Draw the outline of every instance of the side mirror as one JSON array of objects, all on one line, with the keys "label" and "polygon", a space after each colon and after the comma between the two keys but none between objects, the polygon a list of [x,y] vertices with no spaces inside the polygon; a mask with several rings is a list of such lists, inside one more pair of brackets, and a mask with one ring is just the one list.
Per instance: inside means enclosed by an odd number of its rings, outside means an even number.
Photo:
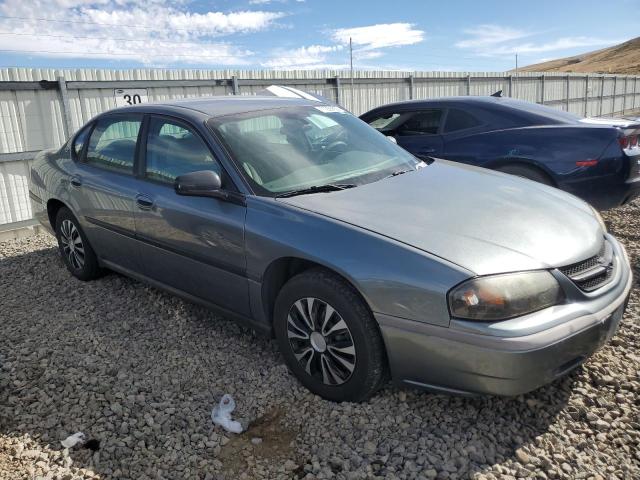
[{"label": "side mirror", "polygon": [[175,180],[174,188],[177,194],[187,196],[194,196],[211,197],[226,200],[228,195],[222,188],[220,176],[215,172],[208,170],[203,170],[189,173],[179,176]]},{"label": "side mirror", "polygon": [[388,135],[386,135],[386,138],[391,142],[395,144],[397,144],[397,140],[394,136]]}]

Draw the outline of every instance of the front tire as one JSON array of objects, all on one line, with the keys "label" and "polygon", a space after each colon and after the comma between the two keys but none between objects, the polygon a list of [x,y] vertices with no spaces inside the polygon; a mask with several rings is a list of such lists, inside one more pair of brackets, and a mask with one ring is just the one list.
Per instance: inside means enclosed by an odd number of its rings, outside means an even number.
[{"label": "front tire", "polygon": [[58,212],[56,218],[55,231],[61,257],[70,273],[80,280],[87,281],[97,278],[102,275],[102,270],[99,265],[97,257],[86,236],[81,228],[77,219],[68,208],[62,207]]},{"label": "front tire", "polygon": [[274,328],[279,347],[287,365],[304,386],[314,393],[328,400],[361,402],[369,398],[380,388],[387,378],[386,352],[378,326],[368,307],[351,285],[341,278],[323,269],[314,269],[295,276],[287,282],[277,297],[274,314]]}]

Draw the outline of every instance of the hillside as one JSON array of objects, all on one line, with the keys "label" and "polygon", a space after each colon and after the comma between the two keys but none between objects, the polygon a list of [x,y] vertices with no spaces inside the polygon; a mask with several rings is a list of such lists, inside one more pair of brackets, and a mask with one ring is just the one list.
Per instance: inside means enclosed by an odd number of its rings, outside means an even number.
[{"label": "hillside", "polygon": [[589,73],[640,74],[640,36],[621,44],[596,51],[586,53],[571,57],[546,62],[527,66],[518,70],[522,71],[539,72],[551,71]]}]

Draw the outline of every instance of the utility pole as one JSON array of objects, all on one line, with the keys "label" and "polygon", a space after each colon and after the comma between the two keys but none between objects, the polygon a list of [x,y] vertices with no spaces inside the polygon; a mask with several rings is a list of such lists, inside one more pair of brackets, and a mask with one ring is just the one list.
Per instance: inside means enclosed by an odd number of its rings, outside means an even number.
[{"label": "utility pole", "polygon": [[353,112],[354,100],[354,81],[353,60],[352,39],[350,36],[349,41],[350,62],[350,66],[351,88],[351,109]]}]

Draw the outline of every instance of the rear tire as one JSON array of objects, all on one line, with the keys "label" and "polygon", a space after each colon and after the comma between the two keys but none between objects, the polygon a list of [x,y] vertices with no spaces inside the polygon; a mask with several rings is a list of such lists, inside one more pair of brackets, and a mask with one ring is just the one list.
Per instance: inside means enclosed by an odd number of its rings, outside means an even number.
[{"label": "rear tire", "polygon": [[97,257],[81,227],[78,221],[69,209],[65,207],[61,207],[56,215],[55,230],[56,237],[58,241],[59,251],[63,261],[69,272],[77,278],[84,281],[92,280],[101,276],[103,272],[99,265]]},{"label": "rear tire", "polygon": [[349,283],[331,272],[319,268],[304,272],[292,278],[283,287],[276,300],[274,315],[274,331],[280,350],[288,366],[301,383],[312,392],[326,399],[339,402],[344,401],[360,402],[369,399],[387,380],[387,363],[384,345],[377,323],[365,302]]},{"label": "rear tire", "polygon": [[544,184],[544,185],[553,186],[551,179],[543,172],[535,167],[531,167],[524,165],[506,165],[496,169],[499,171],[531,180]]}]

